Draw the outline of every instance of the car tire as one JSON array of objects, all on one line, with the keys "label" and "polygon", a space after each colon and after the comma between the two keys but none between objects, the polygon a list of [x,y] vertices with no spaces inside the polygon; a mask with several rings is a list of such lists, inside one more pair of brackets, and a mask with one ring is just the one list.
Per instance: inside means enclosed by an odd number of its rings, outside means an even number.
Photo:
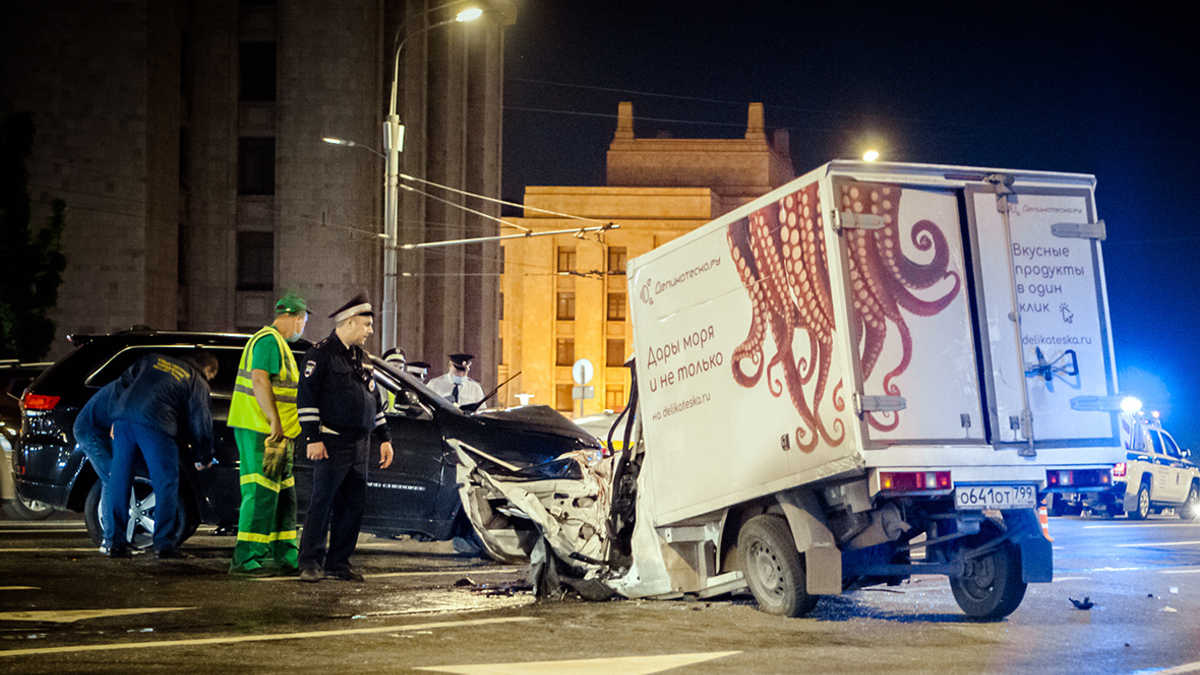
[{"label": "car tire", "polygon": [[1187,521],[1193,520],[1197,515],[1197,508],[1200,503],[1200,490],[1196,483],[1192,483],[1187,497],[1184,503],[1177,507],[1176,511],[1181,519]]},{"label": "car tire", "polygon": [[806,593],[806,570],[802,556],[797,549],[787,522],[783,517],[775,515],[759,515],[746,522],[739,532],[738,547],[744,577],[761,610],[769,614],[791,617],[804,616],[816,606],[819,597]]},{"label": "car tire", "polygon": [[[1012,613],[1021,604],[1028,585],[1022,579],[1021,556],[1019,548],[1010,541],[1005,541],[998,547],[974,561],[974,574],[970,577],[950,577],[950,584],[952,593],[958,605],[969,616],[976,619],[993,620],[1002,618]],[[977,540],[980,546],[986,544],[986,540]],[[992,528],[987,528],[996,536],[1000,535]]]},{"label": "car tire", "polygon": [[[132,548],[142,550],[152,548],[153,544],[155,494],[152,486],[147,478],[139,476],[134,478],[132,493],[129,501],[130,517],[127,538]],[[89,491],[85,504],[84,517],[88,532],[93,542],[99,547],[102,543],[102,511],[101,507],[102,485],[100,481],[96,481]],[[197,531],[198,523],[181,498],[177,512],[176,547]]]},{"label": "car tire", "polygon": [[1129,518],[1135,520],[1145,520],[1151,513],[1150,502],[1150,485],[1147,483],[1142,483],[1139,487],[1135,509],[1128,512]]},{"label": "car tire", "polygon": [[26,521],[38,521],[47,519],[54,513],[54,509],[43,502],[25,499],[18,492],[13,499],[3,502],[3,512],[6,518],[13,520]]}]

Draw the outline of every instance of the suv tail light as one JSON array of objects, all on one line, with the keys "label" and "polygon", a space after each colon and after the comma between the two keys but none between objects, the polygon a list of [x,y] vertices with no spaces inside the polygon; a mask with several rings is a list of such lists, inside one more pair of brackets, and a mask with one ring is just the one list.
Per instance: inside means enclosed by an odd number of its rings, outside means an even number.
[{"label": "suv tail light", "polygon": [[1122,462],[1114,465],[1111,471],[1113,477],[1125,477],[1126,475],[1127,467],[1126,463]]},{"label": "suv tail light", "polygon": [[29,410],[48,411],[53,409],[60,400],[59,396],[42,395],[30,393],[26,393],[22,400],[22,404],[25,410]]}]

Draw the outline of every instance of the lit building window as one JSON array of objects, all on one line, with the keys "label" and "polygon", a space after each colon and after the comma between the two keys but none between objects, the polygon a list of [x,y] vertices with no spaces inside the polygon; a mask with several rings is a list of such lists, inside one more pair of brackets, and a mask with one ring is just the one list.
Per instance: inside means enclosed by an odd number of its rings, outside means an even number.
[{"label": "lit building window", "polygon": [[625,247],[610,247],[608,250],[608,273],[623,275],[626,273],[626,267],[627,251]]},{"label": "lit building window", "polygon": [[624,321],[626,317],[626,293],[607,293],[607,320],[612,321]]},{"label": "lit building window", "polygon": [[575,346],[573,338],[558,338],[556,348],[556,365],[563,366],[572,366],[575,361]]},{"label": "lit building window", "polygon": [[620,367],[624,365],[625,361],[625,341],[622,339],[607,339],[606,361],[606,365],[610,367]]},{"label": "lit building window", "polygon": [[561,272],[566,272],[575,271],[576,267],[576,253],[574,247],[558,247],[557,252],[557,264],[556,271]]},{"label": "lit building window", "polygon": [[559,291],[557,294],[557,299],[556,318],[561,321],[575,320],[575,293],[572,291]]},{"label": "lit building window", "polygon": [[560,384],[556,386],[555,406],[558,411],[571,412],[574,410],[574,401],[572,396],[573,384]]}]

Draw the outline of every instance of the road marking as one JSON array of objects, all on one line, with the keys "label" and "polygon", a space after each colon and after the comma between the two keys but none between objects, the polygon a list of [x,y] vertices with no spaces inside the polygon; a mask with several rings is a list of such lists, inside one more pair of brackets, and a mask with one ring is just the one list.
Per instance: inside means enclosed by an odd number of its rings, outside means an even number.
[{"label": "road marking", "polygon": [[1069,577],[1057,577],[1057,576],[1053,578],[1053,582],[1056,583],[1064,581],[1085,580],[1090,580],[1090,577],[1083,576]]},{"label": "road marking", "polygon": [[[390,577],[456,575],[468,576],[469,575],[492,574],[524,572],[526,568],[514,567],[492,569],[482,568],[420,572],[422,571],[365,574],[364,578],[371,579],[386,578]],[[294,581],[298,578],[294,577],[266,577],[254,579],[256,581],[267,582]]]},{"label": "road marking", "polygon": [[21,527],[11,528],[7,526],[0,528],[0,532],[10,531],[15,533],[19,532],[22,534],[71,534],[85,531],[85,528],[57,529],[37,529],[29,527]]},{"label": "road marking", "polygon": [[15,612],[0,612],[0,621],[25,621],[69,623],[85,619],[98,618],[194,609],[194,607],[166,607],[162,608],[137,608],[115,609],[80,610],[19,611]]},{"label": "road marking", "polygon": [[1153,673],[1153,675],[1182,675],[1186,673],[1190,673],[1200,671],[1200,662],[1193,662],[1166,669],[1148,669],[1135,672],[1133,675],[1140,675]]},{"label": "road marking", "polygon": [[0,586],[0,591],[9,590],[39,590],[39,587],[23,586]]},{"label": "road marking", "polygon": [[625,675],[646,675],[684,666],[713,660],[740,653],[739,651],[645,656],[633,656],[575,660],[437,666],[433,667],[417,667],[413,669],[464,675],[534,675],[541,673],[571,675],[606,675],[615,672]]},{"label": "road marking", "polygon": [[1168,527],[1197,527],[1197,523],[1179,523],[1157,522],[1142,522],[1135,524],[1121,524],[1117,523],[1101,525],[1086,525],[1081,529],[1105,529],[1128,528]]},{"label": "road marking", "polygon": [[0,548],[0,552],[9,553],[52,552],[62,552],[75,553],[90,552],[100,554],[99,549],[95,547],[83,548],[52,548],[48,547],[28,548],[8,548]]},{"label": "road marking", "polygon": [[1160,573],[1165,574],[1191,574],[1200,573],[1200,568],[1195,569],[1179,570],[1161,570]]},{"label": "road marking", "polygon": [[72,653],[167,647],[185,647],[207,645],[317,638],[382,633],[401,631],[412,631],[530,621],[536,620],[532,617],[496,618],[383,626],[368,628],[245,636],[235,636],[125,643],[38,648],[16,650],[0,651],[0,658],[8,658],[56,653]]},{"label": "road marking", "polygon": [[1119,548],[1142,547],[1178,546],[1196,545],[1200,545],[1200,541],[1182,541],[1178,542],[1141,543],[1117,545],[1115,547]]}]

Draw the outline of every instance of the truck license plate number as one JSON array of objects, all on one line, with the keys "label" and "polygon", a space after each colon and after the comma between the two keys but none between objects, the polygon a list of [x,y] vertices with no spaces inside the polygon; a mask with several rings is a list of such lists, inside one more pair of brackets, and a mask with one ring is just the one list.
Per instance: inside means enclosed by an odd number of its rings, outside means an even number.
[{"label": "truck license plate number", "polygon": [[975,486],[955,488],[955,501],[957,508],[961,510],[1003,509],[1031,509],[1036,507],[1036,491],[1033,486]]}]

